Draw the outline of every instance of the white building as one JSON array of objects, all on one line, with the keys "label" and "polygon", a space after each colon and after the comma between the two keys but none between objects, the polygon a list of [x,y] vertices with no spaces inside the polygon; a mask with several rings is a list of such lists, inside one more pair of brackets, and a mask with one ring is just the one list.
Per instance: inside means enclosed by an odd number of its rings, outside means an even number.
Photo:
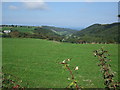
[{"label": "white building", "polygon": [[2,32],[7,34],[11,32],[11,30],[5,30]]}]

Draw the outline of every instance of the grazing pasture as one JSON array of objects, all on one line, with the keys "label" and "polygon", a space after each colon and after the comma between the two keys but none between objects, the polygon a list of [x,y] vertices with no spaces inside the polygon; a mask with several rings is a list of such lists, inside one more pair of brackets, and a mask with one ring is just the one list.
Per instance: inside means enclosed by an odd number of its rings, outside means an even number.
[{"label": "grazing pasture", "polygon": [[66,78],[70,77],[69,72],[64,70],[59,62],[61,62],[65,59],[72,58],[70,62],[70,67],[73,68],[77,66],[80,67],[78,71],[74,73],[79,84],[80,85],[85,88],[104,88],[104,83],[102,75],[100,71],[100,67],[97,66],[98,60],[93,54],[93,51],[98,49],[102,47],[103,46],[105,50],[107,50],[111,56],[109,58],[113,60],[110,62],[112,66],[112,70],[116,72],[115,79],[116,81],[118,78],[118,45],[116,44],[79,44],[63,43],[38,39],[29,39],[7,38],[3,38],[3,44],[2,42],[3,48],[2,54],[3,62],[2,60],[3,68],[3,72],[5,73],[9,73],[19,78],[23,81],[23,85],[28,82],[30,88],[65,88],[69,83],[68,79]]},{"label": "grazing pasture", "polygon": [[2,30],[11,30],[15,31],[16,30],[20,32],[22,32],[33,33],[33,29],[34,31],[35,27],[29,27],[31,28],[26,27],[22,26],[24,27],[3,27]]}]

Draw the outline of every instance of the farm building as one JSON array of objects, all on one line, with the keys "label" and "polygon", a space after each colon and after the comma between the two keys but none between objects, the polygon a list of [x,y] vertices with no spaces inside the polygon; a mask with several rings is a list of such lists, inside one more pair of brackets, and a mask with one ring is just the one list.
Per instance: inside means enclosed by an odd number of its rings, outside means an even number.
[{"label": "farm building", "polygon": [[2,32],[7,34],[11,32],[11,30],[5,30]]}]

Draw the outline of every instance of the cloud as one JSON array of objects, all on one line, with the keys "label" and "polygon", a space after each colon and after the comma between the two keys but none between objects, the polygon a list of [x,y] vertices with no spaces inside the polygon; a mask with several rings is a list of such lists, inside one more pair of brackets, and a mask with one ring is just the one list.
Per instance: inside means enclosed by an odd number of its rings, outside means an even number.
[{"label": "cloud", "polygon": [[17,10],[18,8],[18,7],[11,5],[10,4],[9,9],[13,10]]},{"label": "cloud", "polygon": [[33,1],[34,2],[29,1],[31,2],[27,2],[30,0],[25,0],[27,1],[23,0],[21,0],[19,1],[25,1],[21,3],[23,4],[21,6],[17,6],[11,5],[10,4],[9,9],[14,10],[19,9],[23,9],[36,10],[47,10],[48,8],[46,3],[42,0],[35,0],[35,2]]},{"label": "cloud", "polygon": [[27,9],[36,10],[34,9],[39,10],[44,10],[48,9],[47,5],[46,4],[43,0],[35,0],[39,2],[24,2],[24,5]]}]

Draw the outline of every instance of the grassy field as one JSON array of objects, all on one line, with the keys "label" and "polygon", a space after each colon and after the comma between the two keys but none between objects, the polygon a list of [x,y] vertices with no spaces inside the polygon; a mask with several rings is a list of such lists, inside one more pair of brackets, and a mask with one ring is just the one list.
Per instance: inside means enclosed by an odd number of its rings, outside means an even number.
[{"label": "grassy field", "polygon": [[22,32],[24,32],[33,33],[33,29],[34,31],[35,27],[29,27],[31,28],[25,27],[3,27],[2,30],[11,30],[15,31],[16,30]]},{"label": "grassy field", "polygon": [[[112,44],[78,44],[62,43],[51,41],[36,39],[17,39],[9,38],[5,39],[4,37],[3,42],[3,63],[3,72],[8,73],[10,73],[23,80],[23,84],[27,82],[29,83],[29,87],[40,88],[65,88],[69,83],[69,82],[66,77],[70,77],[69,72],[64,70],[60,64],[57,63],[60,62],[68,58],[72,58],[70,65],[72,67],[79,66],[79,69],[75,75],[81,86],[85,88],[102,88],[104,87],[102,75],[100,71],[100,67],[97,66],[98,59],[97,58],[93,56],[93,51],[102,47],[103,45],[106,50],[108,50],[111,56],[109,58],[113,60],[110,62],[112,65],[112,70],[116,72],[117,72],[116,75],[115,79],[117,80],[118,74],[117,76],[118,70],[118,45]],[[89,82],[90,79],[93,82]]]}]

